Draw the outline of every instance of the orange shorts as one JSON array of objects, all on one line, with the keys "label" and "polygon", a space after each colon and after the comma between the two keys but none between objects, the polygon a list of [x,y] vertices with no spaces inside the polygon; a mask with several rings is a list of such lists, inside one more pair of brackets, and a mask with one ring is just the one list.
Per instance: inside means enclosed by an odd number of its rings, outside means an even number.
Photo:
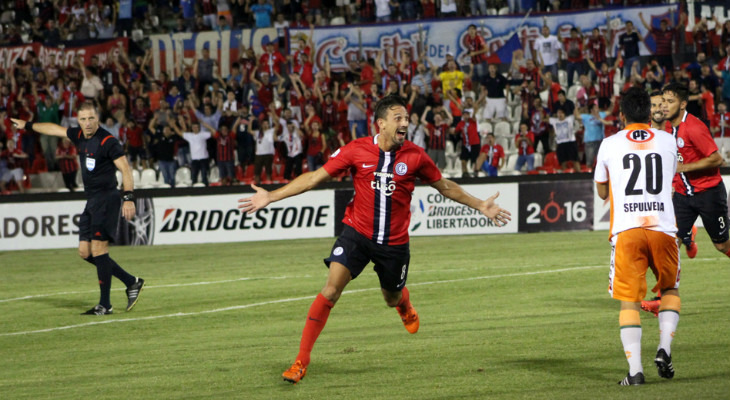
[{"label": "orange shorts", "polygon": [[650,267],[657,280],[656,289],[678,288],[680,279],[679,251],[678,240],[674,237],[662,232],[639,228],[635,228],[620,233],[611,239],[613,247],[612,251],[608,290],[613,298],[624,301],[637,302],[642,301],[647,293],[646,272]]}]

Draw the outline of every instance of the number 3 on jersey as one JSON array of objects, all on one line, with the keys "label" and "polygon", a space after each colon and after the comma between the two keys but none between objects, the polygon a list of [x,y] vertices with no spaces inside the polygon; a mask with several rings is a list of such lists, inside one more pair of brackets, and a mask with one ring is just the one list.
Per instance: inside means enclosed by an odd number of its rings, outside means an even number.
[{"label": "number 3 on jersey", "polygon": [[[650,194],[654,195],[659,194],[662,190],[662,180],[663,176],[662,169],[662,159],[660,155],[656,153],[650,153],[645,156],[642,163],[641,157],[634,153],[627,153],[623,159],[623,169],[631,169],[631,173],[625,191],[625,196],[638,195],[642,195],[644,189]],[[645,189],[635,188],[642,169],[645,169]]]}]

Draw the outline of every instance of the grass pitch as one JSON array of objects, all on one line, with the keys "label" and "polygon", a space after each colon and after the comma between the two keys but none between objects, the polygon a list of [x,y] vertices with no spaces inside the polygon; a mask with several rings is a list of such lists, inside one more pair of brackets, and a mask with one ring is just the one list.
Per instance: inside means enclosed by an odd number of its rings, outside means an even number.
[{"label": "grass pitch", "polygon": [[316,345],[306,379],[295,386],[281,381],[280,374],[294,361],[308,308],[325,281],[326,269],[320,260],[328,254],[334,239],[204,245],[112,248],[111,255],[125,268],[148,282],[134,311],[124,312],[126,300],[121,282],[114,280],[112,298],[116,313],[102,317],[77,315],[95,304],[98,298],[95,269],[78,258],[75,249],[0,253],[0,399],[420,399],[565,399],[586,398],[727,399],[730,392],[730,314],[730,260],[713,248],[703,231],[698,235],[700,250],[697,260],[682,259],[682,315],[672,350],[676,376],[671,382],[658,377],[652,362],[658,340],[657,318],[643,313],[643,362],[648,383],[642,387],[620,387],[616,384],[628,371],[618,333],[618,303],[606,294],[609,252],[606,231],[560,233],[412,238],[412,259],[408,285],[422,322],[418,334],[408,335],[395,311],[384,304],[373,269],[369,268],[346,288]]}]

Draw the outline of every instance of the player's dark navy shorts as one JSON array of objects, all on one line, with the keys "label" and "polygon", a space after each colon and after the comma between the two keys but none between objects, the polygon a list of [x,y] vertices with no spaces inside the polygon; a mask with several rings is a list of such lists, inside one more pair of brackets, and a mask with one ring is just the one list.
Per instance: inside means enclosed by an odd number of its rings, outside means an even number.
[{"label": "player's dark navy shorts", "polygon": [[350,272],[354,280],[361,273],[371,260],[374,264],[374,269],[378,275],[381,288],[392,292],[401,291],[406,283],[410,258],[409,244],[397,245],[380,245],[359,233],[352,227],[345,225],[342,233],[336,241],[328,258],[323,260],[329,268],[330,262],[337,262],[343,264]]},{"label": "player's dark navy shorts", "polygon": [[462,146],[460,157],[460,160],[469,161],[475,163],[479,155],[480,151],[480,147],[477,143],[476,145],[472,145],[469,150],[466,146]]},{"label": "player's dark navy shorts", "polygon": [[114,190],[94,194],[89,197],[79,222],[79,241],[85,241],[97,240],[114,242],[120,217],[122,201],[118,191]]},{"label": "player's dark navy shorts", "polygon": [[698,215],[702,218],[703,224],[709,236],[714,243],[722,243],[728,240],[730,236],[728,233],[728,218],[727,193],[723,182],[720,182],[716,187],[702,192],[697,193],[693,196],[682,195],[675,192],[673,196],[673,202],[677,223],[678,230],[677,235],[680,240],[687,245],[691,243],[691,233],[692,227],[696,220]]}]

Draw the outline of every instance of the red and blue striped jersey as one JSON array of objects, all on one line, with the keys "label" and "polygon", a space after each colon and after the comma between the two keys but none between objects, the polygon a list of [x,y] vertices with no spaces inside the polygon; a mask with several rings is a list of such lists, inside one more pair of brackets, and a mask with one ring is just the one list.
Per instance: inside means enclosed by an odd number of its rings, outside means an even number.
[{"label": "red and blue striped jersey", "polygon": [[423,149],[407,140],[397,151],[387,152],[380,149],[377,143],[379,135],[373,137],[366,137],[354,140],[334,153],[324,167],[332,177],[346,171],[351,173],[356,194],[346,208],[343,222],[378,244],[397,245],[408,243],[408,231],[411,215],[410,206],[416,178],[428,184],[438,181],[442,178],[440,171]]}]

